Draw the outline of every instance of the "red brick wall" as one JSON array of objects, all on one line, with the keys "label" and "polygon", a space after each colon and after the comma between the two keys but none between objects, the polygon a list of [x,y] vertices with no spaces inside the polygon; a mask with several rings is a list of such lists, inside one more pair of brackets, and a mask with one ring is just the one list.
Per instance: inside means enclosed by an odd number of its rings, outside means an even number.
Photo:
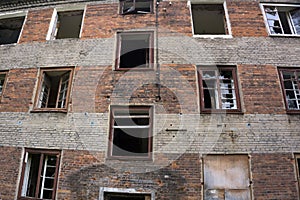
[{"label": "red brick wall", "polygon": [[252,160],[251,158],[252,168],[253,182],[254,198],[258,200],[284,199],[299,199],[297,188],[298,186],[294,169],[295,169],[295,161],[292,157],[292,153],[277,153],[275,154],[252,154]]},{"label": "red brick wall", "polygon": [[[201,164],[198,154],[184,154],[177,160],[169,165],[155,171],[144,173],[134,173],[134,171],[117,171],[109,166],[99,162],[99,160],[102,160],[104,155],[99,154],[93,157],[96,154],[86,151],[73,151],[63,150],[62,166],[60,170],[60,176],[57,194],[58,199],[72,200],[73,199],[97,199],[99,196],[99,187],[130,188],[140,188],[141,190],[146,189],[156,191],[156,199],[162,200],[179,199],[198,200],[201,196]],[[124,164],[124,162],[116,162],[116,164],[120,165]]]},{"label": "red brick wall", "polygon": [[41,42],[46,41],[46,37],[48,32],[51,19],[53,13],[53,9],[43,9],[39,10],[33,10],[29,11],[27,17],[23,30],[19,43],[27,43],[37,41],[37,42]]},{"label": "red brick wall", "polygon": [[192,65],[181,65],[174,64],[170,65],[161,66],[161,85],[162,85],[160,93],[161,101],[156,102],[156,98],[158,95],[158,87],[156,84],[156,72],[151,70],[143,73],[140,71],[113,71],[110,66],[106,68],[99,80],[96,96],[96,112],[107,112],[110,104],[113,104],[121,102],[128,103],[137,103],[150,104],[157,103],[163,106],[167,113],[175,113],[186,112],[193,113],[197,112],[197,86],[195,67]]},{"label": "red brick wall", "polygon": [[285,113],[285,110],[283,101],[283,97],[280,86],[280,83],[277,70],[275,66],[267,65],[238,65],[238,76],[241,87],[243,98],[243,102],[245,109],[245,113],[250,114],[250,113],[271,114],[281,114]]},{"label": "red brick wall", "polygon": [[37,77],[37,73],[38,69],[12,69],[8,72],[7,77],[6,87],[4,89],[1,101],[0,108],[0,112],[27,112],[29,109],[29,105],[33,103],[33,94]]},{"label": "red brick wall", "polygon": [[264,23],[263,16],[262,12],[259,6],[259,2],[249,1],[228,1],[227,6],[228,9],[231,26],[232,34],[234,37],[266,37],[267,35],[267,31]]},{"label": "red brick wall", "polygon": [[22,149],[21,148],[9,147],[0,146],[0,164],[1,168],[0,179],[0,199],[3,200],[10,200],[14,199],[14,198],[17,193],[17,183],[19,175],[19,168],[20,166]]}]

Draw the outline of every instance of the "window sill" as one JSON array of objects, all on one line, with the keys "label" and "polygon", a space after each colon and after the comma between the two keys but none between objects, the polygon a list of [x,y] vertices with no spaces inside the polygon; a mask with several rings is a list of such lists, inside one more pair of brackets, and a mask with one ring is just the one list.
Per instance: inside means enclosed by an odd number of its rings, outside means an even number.
[{"label": "window sill", "polygon": [[154,69],[152,66],[151,68],[147,67],[135,67],[131,68],[115,68],[114,71],[154,71]]},{"label": "window sill", "polygon": [[38,108],[35,108],[29,112],[35,113],[42,112],[46,113],[50,112],[63,113],[67,113],[68,111],[67,109],[63,109],[51,108],[42,108],[44,109]]},{"label": "window sill", "polygon": [[292,34],[269,34],[270,37],[284,37],[299,38],[300,36],[300,35]]},{"label": "window sill", "polygon": [[207,38],[211,39],[220,38],[233,38],[233,36],[231,35],[205,35],[195,34],[194,33],[193,38]]},{"label": "window sill", "polygon": [[201,110],[200,114],[245,114],[240,110],[236,109],[232,110],[223,109],[220,109],[216,110]]},{"label": "window sill", "polygon": [[286,110],[287,115],[288,114],[295,115],[299,115],[300,114],[300,110]]},{"label": "window sill", "polygon": [[144,157],[128,156],[109,156],[105,159],[111,161],[115,160],[124,161],[153,161],[152,156],[150,157]]}]

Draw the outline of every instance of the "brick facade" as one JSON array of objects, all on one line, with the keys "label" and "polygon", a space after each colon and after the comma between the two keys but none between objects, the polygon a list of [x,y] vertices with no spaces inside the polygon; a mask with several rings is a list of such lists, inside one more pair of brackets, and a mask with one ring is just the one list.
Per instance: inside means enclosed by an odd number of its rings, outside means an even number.
[{"label": "brick facade", "polygon": [[[299,199],[299,191],[294,154],[300,152],[299,114],[290,115],[286,113],[283,95],[277,67],[300,68],[299,37],[277,37],[268,35],[259,1],[244,1],[230,0],[226,1],[228,15],[232,34],[226,37],[206,38],[193,36],[190,9],[190,5],[185,1],[161,1],[158,6],[158,17],[156,21],[156,1],[153,5],[154,13],[119,15],[119,1],[92,1],[78,0],[58,1],[52,0],[33,2],[31,6],[21,1],[16,5],[0,3],[0,13],[8,14],[19,10],[28,12],[18,44],[0,45],[0,71],[7,71],[5,86],[2,93],[0,104],[0,166],[1,170],[0,183],[0,199],[6,200],[17,199],[20,186],[24,148],[51,149],[62,150],[57,183],[56,199],[99,199],[100,188],[134,189],[138,192],[154,192],[156,200],[196,200],[204,199],[204,159],[206,155],[243,155],[249,157],[249,186],[251,193],[251,199]],[[153,107],[153,142],[151,150],[152,160],[131,159],[127,160],[109,158],[110,105],[144,105]],[[241,112],[231,114],[224,112],[209,114],[204,114],[200,109],[199,67],[208,65],[214,68],[218,65],[236,66],[238,88],[241,105]],[[117,43],[115,34],[126,31],[154,31],[154,60],[159,62],[159,66],[155,63],[151,69],[125,70],[116,70],[115,64]],[[74,74],[70,84],[70,97],[67,103],[68,112],[37,112],[33,110],[37,94],[41,68],[60,68],[62,67],[74,67]],[[85,8],[81,38],[46,40],[51,19],[56,6],[70,8],[74,2]],[[288,3],[298,3],[291,0]]]}]

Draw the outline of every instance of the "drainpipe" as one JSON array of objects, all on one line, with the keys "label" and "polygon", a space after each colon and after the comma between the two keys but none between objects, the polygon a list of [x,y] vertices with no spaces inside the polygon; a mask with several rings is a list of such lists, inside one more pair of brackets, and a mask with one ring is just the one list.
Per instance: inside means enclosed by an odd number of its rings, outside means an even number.
[{"label": "drainpipe", "polygon": [[156,3],[156,20],[155,24],[156,30],[156,83],[158,90],[157,94],[155,98],[156,102],[160,101],[161,99],[161,88],[160,71],[160,67],[158,53],[158,25],[159,25],[158,21],[159,13],[158,9],[160,1],[161,0],[157,0]]}]

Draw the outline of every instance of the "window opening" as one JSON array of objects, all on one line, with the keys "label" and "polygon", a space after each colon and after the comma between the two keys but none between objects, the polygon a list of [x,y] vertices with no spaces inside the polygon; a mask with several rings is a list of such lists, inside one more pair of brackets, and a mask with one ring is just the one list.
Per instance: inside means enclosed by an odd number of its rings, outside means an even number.
[{"label": "window opening", "polygon": [[126,193],[118,193],[104,192],[104,200],[151,200],[151,195],[149,194],[142,194]]},{"label": "window opening", "polygon": [[201,80],[202,100],[201,99],[202,108],[208,110],[208,109],[212,110],[217,109],[236,110],[239,109],[238,95],[237,91],[236,76],[234,68],[218,67],[218,69],[214,69],[208,68],[200,69]]},{"label": "window opening", "polygon": [[115,156],[143,157],[150,157],[152,143],[152,139],[151,130],[152,125],[151,108],[149,107],[117,107],[112,109],[112,113],[111,132],[110,139],[112,144],[111,147],[111,156]]},{"label": "window opening", "polygon": [[123,0],[121,1],[120,2],[121,14],[143,14],[150,13],[152,12],[152,8],[153,2],[152,0]]},{"label": "window opening", "polygon": [[10,18],[0,19],[0,44],[8,44],[17,43],[20,35],[25,18],[25,16],[21,16],[23,17],[18,17]]},{"label": "window opening", "polygon": [[1,97],[4,88],[6,73],[5,72],[3,73],[0,72],[0,95]]},{"label": "window opening", "polygon": [[80,34],[82,21],[83,15],[83,10],[79,10],[77,11],[73,11],[57,12],[54,25],[52,32],[52,39],[56,39],[73,38],[79,38]]},{"label": "window opening", "polygon": [[52,70],[54,71],[43,70],[42,73],[41,83],[40,90],[37,103],[37,108],[55,108],[62,109],[67,108],[67,104],[68,98],[71,79],[71,70]]},{"label": "window opening", "polygon": [[228,34],[225,12],[224,9],[223,4],[192,4],[191,7],[194,32],[195,35],[199,34],[200,35],[220,35]]},{"label": "window opening", "polygon": [[21,194],[22,200],[23,198],[50,199],[55,199],[55,194],[59,162],[59,156],[60,156],[59,152],[49,152],[27,151],[25,155],[23,171],[23,181],[22,185]]},{"label": "window opening", "polygon": [[117,68],[121,69],[142,68],[149,68],[152,66],[153,60],[153,34],[151,33],[120,33],[118,36],[118,43],[119,41],[118,48],[118,52],[119,54],[117,58]]},{"label": "window opening", "polygon": [[283,87],[285,98],[286,106],[288,110],[300,110],[300,88],[299,90],[300,84],[300,70],[298,69],[280,69],[282,85]]},{"label": "window opening", "polygon": [[267,23],[270,33],[271,34],[282,34],[295,35],[299,35],[300,33],[300,8],[298,5],[297,7],[291,6],[273,6],[264,5],[264,10]]}]

